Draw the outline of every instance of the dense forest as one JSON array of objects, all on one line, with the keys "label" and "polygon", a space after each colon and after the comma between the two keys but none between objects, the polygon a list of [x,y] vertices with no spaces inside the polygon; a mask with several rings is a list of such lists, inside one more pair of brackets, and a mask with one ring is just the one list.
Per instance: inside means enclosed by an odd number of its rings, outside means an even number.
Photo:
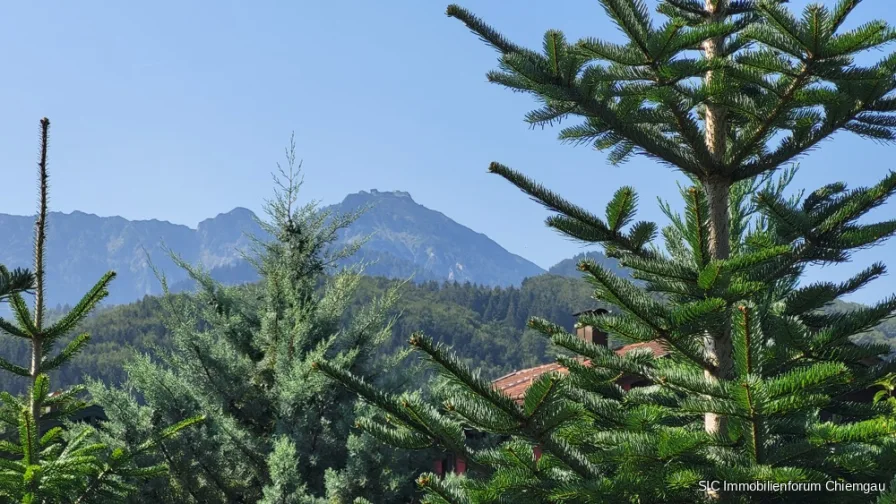
[{"label": "dense forest", "polygon": [[[411,333],[421,331],[436,341],[453,347],[468,365],[481,369],[485,377],[496,377],[510,371],[553,361],[556,353],[544,336],[525,326],[530,317],[543,317],[571,330],[575,322],[574,313],[599,306],[592,296],[592,290],[587,282],[574,277],[575,271],[564,262],[552,269],[565,275],[547,274],[526,279],[520,287],[500,288],[453,282],[403,282],[382,277],[363,277],[352,306],[345,316],[350,319],[359,308],[394,285],[401,284],[400,297],[392,313],[396,318],[392,339],[383,345],[382,352],[390,353],[406,345]],[[82,382],[86,375],[114,384],[121,383],[124,377],[123,364],[137,352],[152,353],[154,348],[165,347],[167,338],[162,316],[162,306],[159,296],[146,296],[143,300],[128,304],[101,308],[84,321],[78,331],[90,334],[92,344],[72,359],[70,365],[55,372],[54,382],[63,387]],[[896,349],[896,320],[890,320],[856,339],[864,343],[886,343]],[[25,359],[27,349],[24,342],[8,338],[0,341],[2,355],[14,361]],[[23,392],[25,383],[15,377],[0,375],[2,389]],[[862,305],[837,301],[829,307],[833,311],[849,311]],[[68,307],[56,307],[48,317],[66,312]],[[581,254],[567,261],[573,263],[592,256]],[[617,346],[623,343],[611,337],[610,346]],[[185,295],[183,283],[177,295]]]},{"label": "dense forest", "polygon": [[[587,284],[583,280],[553,275],[541,275],[526,280],[520,288],[485,287],[470,284],[427,282],[418,284],[379,277],[364,277],[357,291],[355,300],[346,315],[350,319],[357,310],[395,284],[401,283],[400,297],[393,311],[396,320],[392,339],[383,346],[383,353],[389,353],[405,345],[414,331],[421,331],[438,341],[455,347],[470,365],[482,369],[486,376],[497,376],[514,369],[536,365],[553,359],[548,340],[524,325],[531,316],[545,317],[571,329],[575,321],[573,313],[598,306]],[[86,375],[114,384],[122,383],[123,365],[135,352],[152,352],[154,348],[166,346],[166,331],[162,318],[160,297],[148,296],[139,302],[102,308],[84,321],[77,331],[90,334],[91,344],[71,360],[70,365],[55,372],[54,383],[65,386],[81,382]],[[25,360],[27,348],[21,341],[8,338],[2,340],[2,355],[15,362]],[[3,374],[2,389],[20,392],[24,390],[24,381]]]}]

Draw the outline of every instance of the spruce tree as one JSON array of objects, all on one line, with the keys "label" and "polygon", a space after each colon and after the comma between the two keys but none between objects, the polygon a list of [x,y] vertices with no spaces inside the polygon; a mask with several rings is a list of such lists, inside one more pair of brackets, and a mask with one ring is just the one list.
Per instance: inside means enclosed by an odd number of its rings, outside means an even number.
[{"label": "spruce tree", "polygon": [[[153,436],[141,439],[131,450],[110,450],[106,444],[99,443],[94,427],[66,422],[67,418],[89,405],[81,396],[86,387],[80,386],[52,393],[47,373],[64,365],[89,342],[89,335],[83,332],[72,339],[58,352],[54,352],[108,293],[107,287],[116,274],[110,272],[103,276],[75,307],[52,325],[46,318],[45,260],[47,236],[48,192],[47,152],[50,122],[43,118],[40,131],[40,158],[38,163],[39,203],[35,227],[34,272],[18,269],[11,272],[0,266],[0,299],[8,298],[15,321],[0,320],[0,335],[26,341],[30,347],[30,364],[24,366],[0,357],[0,365],[5,371],[26,379],[30,384],[27,395],[22,398],[0,391],[0,419],[6,432],[11,428],[18,433],[18,442],[8,439],[0,440],[0,494],[5,502],[40,503],[60,503],[119,502],[136,489],[135,485],[164,473],[166,467],[140,465],[137,460],[142,455],[153,450],[161,440],[173,438],[189,425],[198,422],[200,418],[185,418],[182,422],[160,430]],[[28,307],[23,294],[33,289],[33,308]]]},{"label": "spruce tree", "polygon": [[[378,374],[380,369],[393,367],[400,356],[382,356],[378,347],[391,336],[392,320],[391,308],[398,290],[397,285],[349,316],[347,312],[361,277],[356,267],[336,267],[356,250],[361,242],[339,245],[338,235],[358,214],[339,214],[318,208],[314,202],[298,206],[299,170],[293,142],[287,152],[287,167],[280,171],[275,198],[265,206],[269,219],[259,222],[273,240],[255,242],[255,251],[247,256],[263,278],[259,284],[226,287],[211,279],[207,273],[174,257],[198,284],[198,291],[189,295],[170,294],[163,280],[166,327],[171,338],[164,347],[127,365],[128,379],[123,390],[92,384],[91,391],[110,416],[108,431],[111,443],[118,439],[122,446],[153,431],[158,422],[175,422],[201,412],[208,420],[177,442],[164,444],[156,461],[170,466],[171,481],[142,489],[133,502],[235,503],[350,502],[362,495],[376,502],[404,502],[416,491],[412,481],[419,468],[416,455],[398,454],[379,443],[367,452],[371,444],[352,430],[356,397],[310,369],[310,361],[327,358],[360,372]],[[393,466],[389,475],[378,463]]]},{"label": "spruce tree", "polygon": [[[561,140],[609,151],[608,160],[617,165],[638,154],[687,175],[682,216],[663,206],[671,222],[661,230],[656,223],[636,220],[637,192],[623,186],[608,203],[604,218],[565,199],[513,169],[494,162],[489,168],[553,212],[546,225],[585,244],[599,244],[633,274],[630,281],[587,259],[578,264],[599,300],[615,306],[613,311],[581,320],[627,343],[657,341],[670,353],[660,360],[647,351],[622,355],[583,341],[547,320],[529,320],[559,347],[586,358],[560,358],[569,375],[545,375],[531,386],[519,406],[421,333],[410,343],[436,364],[448,380],[442,409],[412,396],[385,393],[336,363],[320,361],[315,366],[389,413],[389,423],[361,422],[372,434],[406,449],[439,445],[470,460],[475,478],[454,480],[420,477],[431,502],[695,502],[703,499],[760,502],[800,499],[800,492],[715,492],[699,482],[879,482],[893,476],[893,429],[885,407],[854,403],[844,398],[874,386],[896,368],[896,364],[876,359],[889,348],[850,340],[894,314],[896,298],[846,313],[829,313],[826,306],[885,274],[884,264],[875,264],[844,282],[801,283],[808,265],[847,263],[853,251],[876,245],[896,232],[896,221],[869,223],[863,218],[896,192],[896,173],[890,172],[872,187],[852,189],[838,182],[789,199],[782,190],[790,176],[774,177],[839,130],[884,142],[896,139],[896,54],[869,66],[855,64],[855,56],[893,41],[896,31],[880,20],[848,30],[842,27],[859,0],[840,0],[831,8],[813,3],[798,18],[774,0],[661,0],[657,9],[664,21],[656,25],[642,0],[600,0],[606,12],[627,38],[622,45],[592,38],[569,43],[560,31],[547,31],[542,52],[515,45],[465,9],[452,5],[447,11],[500,53],[500,68],[488,74],[489,81],[535,96],[544,106],[525,116],[530,125],[549,125],[562,119],[581,118],[580,123],[561,130]],[[470,447],[467,428],[507,436],[499,446],[484,450]],[[868,494],[824,491],[801,494],[817,500],[868,502]],[[654,385],[625,391],[614,382],[623,374],[647,377]],[[544,455],[536,461],[532,447],[539,444]],[[836,412],[837,424],[821,415]]]}]

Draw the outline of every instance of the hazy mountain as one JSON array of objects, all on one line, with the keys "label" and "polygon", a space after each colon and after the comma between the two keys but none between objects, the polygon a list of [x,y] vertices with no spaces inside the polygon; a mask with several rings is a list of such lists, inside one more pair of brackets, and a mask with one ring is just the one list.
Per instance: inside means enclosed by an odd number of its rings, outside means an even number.
[{"label": "hazy mountain", "polygon": [[475,283],[490,286],[520,285],[523,279],[544,273],[543,269],[528,260],[509,252],[485,235],[458,224],[440,212],[429,209],[415,202],[409,194],[401,191],[387,192],[372,190],[349,195],[341,203],[329,208],[338,212],[349,212],[365,207],[369,208],[343,235],[344,240],[369,238],[362,252],[369,255],[365,259],[386,259],[386,261],[370,265],[367,270],[370,274],[393,277],[404,277],[411,271],[398,271],[408,265],[433,279]]},{"label": "hazy mountain", "polygon": [[[68,214],[49,212],[46,262],[49,304],[74,304],[106,271],[113,270],[118,274],[111,287],[107,303],[119,304],[160,292],[160,285],[152,271],[147,256],[166,276],[172,285],[187,277],[168,257],[164,247],[169,248],[191,264],[202,264],[209,269],[234,267],[240,260],[239,250],[245,248],[248,242],[243,233],[256,233],[260,231],[249,210],[239,208],[200,222],[196,229],[157,220],[132,221],[119,217],[102,217],[77,211]],[[0,236],[4,242],[0,249],[0,263],[12,267],[32,267],[34,217],[0,214]]]},{"label": "hazy mountain", "polygon": [[[147,251],[153,264],[166,275],[170,285],[182,288],[189,286],[188,278],[166,255],[165,246],[192,264],[201,264],[222,282],[239,283],[256,280],[256,273],[241,257],[251,243],[246,234],[265,238],[252,213],[243,207],[200,222],[195,229],[158,220],[131,221],[120,217],[102,217],[77,211],[69,214],[51,212],[48,217],[47,280],[50,305],[74,303],[107,271],[114,270],[118,275],[107,299],[107,304],[120,304],[160,292],[160,286],[147,261]],[[374,191],[352,194],[329,209],[344,212],[368,206],[368,211],[340,237],[344,240],[370,237],[352,261],[364,261],[366,274],[399,278],[414,277],[415,281],[454,280],[492,286],[521,285],[522,279],[544,273],[537,265],[509,252],[487,237],[455,222],[443,214],[418,204],[405,192]],[[34,217],[0,214],[0,233],[3,243],[0,253],[0,263],[10,267],[31,267]]]}]

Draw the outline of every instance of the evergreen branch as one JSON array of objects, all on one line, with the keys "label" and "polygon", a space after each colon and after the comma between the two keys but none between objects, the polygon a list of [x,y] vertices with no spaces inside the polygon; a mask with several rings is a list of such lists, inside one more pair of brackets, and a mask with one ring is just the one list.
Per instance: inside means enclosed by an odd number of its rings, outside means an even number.
[{"label": "evergreen branch", "polygon": [[607,101],[602,101],[592,98],[580,97],[579,103],[586,115],[593,118],[597,118],[616,134],[620,135],[640,148],[647,155],[663,162],[674,168],[690,174],[696,174],[700,172],[700,166],[693,158],[695,153],[681,150],[681,143],[661,135],[657,135],[656,127],[645,127],[640,125],[628,123],[615,112]]},{"label": "evergreen branch", "polygon": [[708,231],[706,226],[709,212],[705,195],[694,187],[690,187],[687,192],[686,214],[687,227],[689,231],[689,240],[696,264],[698,268],[703,268],[708,264],[711,259],[709,248],[709,240]]},{"label": "evergreen branch", "polygon": [[637,204],[637,195],[632,187],[625,186],[618,189],[609,203],[606,208],[607,222],[610,231],[615,234],[619,233],[621,229],[630,223],[634,215]]},{"label": "evergreen branch", "polygon": [[109,284],[116,276],[115,271],[109,271],[97,282],[63,318],[49,327],[45,329],[43,335],[46,340],[51,341],[55,340],[73,330],[109,293],[107,289]]},{"label": "evergreen branch", "polygon": [[23,463],[26,467],[39,464],[38,431],[38,424],[27,406],[21,410],[19,418],[19,430],[20,444],[23,450]]},{"label": "evergreen branch", "polygon": [[32,339],[39,336],[40,332],[34,322],[32,314],[30,310],[21,295],[17,294],[10,295],[9,303],[13,309],[13,314],[19,326],[17,332],[26,334],[28,339]]},{"label": "evergreen branch", "polygon": [[766,382],[764,386],[768,399],[772,400],[805,393],[820,392],[826,387],[850,382],[853,378],[848,368],[842,362],[816,362],[807,367],[794,369],[778,375]]},{"label": "evergreen branch", "polygon": [[15,325],[0,317],[0,331],[16,337],[28,340],[32,337],[29,332],[24,331]]},{"label": "evergreen branch", "polygon": [[471,13],[467,10],[455,4],[450,4],[446,11],[447,16],[455,18],[459,20],[467,26],[470,30],[479,35],[480,39],[487,43],[503,54],[512,53],[527,53],[528,51],[523,48],[512,43],[505,38],[492,28],[485,24],[482,20]]},{"label": "evergreen branch", "polygon": [[132,463],[134,459],[154,448],[165,440],[173,438],[189,427],[204,421],[205,416],[196,416],[181,421],[163,429],[139,445],[135,450],[129,451],[116,450],[111,457],[111,463],[106,463],[99,474],[92,478],[87,486],[74,501],[74,504],[85,504],[95,494],[101,492],[104,486],[116,484],[109,479],[122,472],[132,477],[140,477],[146,479],[160,475],[167,471],[167,467],[163,465],[142,468],[137,470],[125,470],[126,466]]},{"label": "evergreen branch", "polygon": [[[775,106],[771,111],[759,125],[747,138],[733,155],[729,164],[733,169],[737,169],[740,165],[767,136],[779,118],[788,108],[797,92],[805,86],[809,81],[811,75],[809,65],[805,64],[800,71],[787,88],[781,95]],[[752,173],[748,176],[736,176],[737,180],[745,179],[756,175],[759,173]]]},{"label": "evergreen branch", "polygon": [[849,15],[858,5],[863,0],[838,0],[830,19],[830,30],[832,34],[839,28]]},{"label": "evergreen branch", "polygon": [[865,332],[873,328],[883,321],[896,315],[896,296],[892,296],[885,300],[868,307],[861,308],[845,313],[839,314],[833,317],[830,326],[832,334],[839,340],[847,337]]},{"label": "evergreen branch", "polygon": [[[761,1],[756,4],[757,11],[777,29],[778,33],[789,38],[793,43],[797,44],[804,50],[808,50],[806,42],[803,38],[798,21],[786,10],[775,2],[765,1]],[[798,53],[793,56],[803,56]]]},{"label": "evergreen branch", "polygon": [[676,8],[702,18],[706,18],[709,16],[702,3],[695,0],[666,0],[666,3],[675,7]]},{"label": "evergreen branch", "polygon": [[689,284],[696,285],[697,281],[698,273],[691,265],[676,261],[663,258],[648,258],[629,255],[627,255],[619,260],[620,266],[631,269],[635,275],[642,276],[646,279],[651,278],[657,278],[670,279]]},{"label": "evergreen branch", "polygon": [[[635,243],[627,237],[609,227],[602,219],[582,208],[567,201],[548,189],[516,171],[498,163],[490,163],[489,172],[497,174],[509,181],[533,199],[550,210],[561,214],[561,216],[553,216],[548,219],[548,225],[576,238],[592,242],[608,244],[638,255],[649,254],[643,248],[643,243]],[[613,206],[623,203],[626,198],[631,198],[630,209],[626,207],[618,208],[624,213],[612,218],[622,219],[616,223],[624,225],[633,215],[636,195],[632,193],[625,197],[627,193],[624,187],[617,194],[619,199],[609,204],[608,211],[615,211]]]},{"label": "evergreen branch", "polygon": [[812,224],[808,216],[803,212],[791,206],[779,196],[773,194],[767,191],[763,191],[756,195],[755,202],[758,208],[766,215],[794,230],[808,241],[813,243],[816,239]]},{"label": "evergreen branch", "polygon": [[536,417],[544,406],[552,401],[557,392],[558,376],[548,373],[537,378],[529,387],[526,391],[523,403],[523,412],[527,417],[532,418]]},{"label": "evergreen branch", "polygon": [[[473,502],[463,493],[461,488],[455,483],[440,479],[439,477],[431,473],[424,473],[418,477],[417,482],[419,486],[427,491],[430,495],[424,500],[424,504],[472,504]],[[433,495],[437,496],[439,500],[429,500]]]},{"label": "evergreen branch", "polygon": [[648,60],[652,60],[652,56],[647,45],[651,30],[649,24],[649,19],[646,6],[642,0],[603,0],[601,3],[605,10],[618,26],[644,55]]},{"label": "evergreen branch", "polygon": [[505,413],[522,421],[526,420],[522,410],[511,398],[493,388],[491,383],[472,373],[467,367],[463,365],[453,352],[448,352],[439,345],[433,343],[431,339],[426,337],[421,333],[414,333],[410,339],[410,345],[425,353],[431,361],[439,365],[439,369],[444,371],[443,375],[462,384],[467,387],[478,396],[489,401],[493,405]]},{"label": "evergreen branch", "polygon": [[803,211],[808,212],[812,212],[824,204],[830,202],[833,197],[844,192],[848,186],[843,182],[836,182],[824,186],[812,192],[803,202]]},{"label": "evergreen branch", "polygon": [[0,368],[10,372],[16,375],[24,377],[30,377],[30,371],[26,368],[15,364],[0,356]]},{"label": "evergreen branch", "polygon": [[3,301],[12,294],[28,292],[34,288],[35,280],[34,275],[28,270],[20,268],[16,268],[10,272],[6,267],[0,264],[0,301]]},{"label": "evergreen branch", "polygon": [[700,128],[685,108],[682,107],[679,101],[671,96],[663,101],[675,118],[676,124],[682,136],[694,153],[698,160],[707,167],[716,165],[713,160],[706,145],[702,140]]},{"label": "evergreen branch", "polygon": [[321,372],[354,392],[363,399],[376,406],[404,424],[408,428],[434,437],[426,425],[420,422],[419,419],[409,414],[405,401],[401,401],[398,397],[370,385],[362,378],[354,375],[325,361],[320,361],[312,364],[312,368]]},{"label": "evergreen branch", "polygon": [[890,171],[885,178],[871,188],[864,188],[854,191],[851,196],[845,199],[841,207],[817,226],[820,232],[824,234],[833,231],[839,227],[851,222],[884,203],[887,199],[896,194],[896,171]]},{"label": "evergreen branch", "polygon": [[823,125],[801,138],[796,138],[793,134],[784,139],[776,150],[768,154],[760,155],[755,161],[744,164],[739,168],[735,176],[735,180],[744,180],[777,168],[782,165],[787,163],[796,156],[803,154],[847,124],[857,115],[862,112],[875,110],[876,99],[862,99],[849,110],[843,113],[838,117],[830,117],[830,112]]},{"label": "evergreen branch", "polygon": [[55,395],[46,397],[42,402],[44,406],[49,407],[52,411],[60,407],[64,407],[69,403],[78,402],[77,396],[86,390],[82,384],[57,393]]},{"label": "evergreen branch", "polygon": [[366,432],[378,440],[399,448],[413,450],[418,450],[432,447],[434,443],[431,437],[420,433],[414,430],[400,426],[396,428],[389,428],[379,423],[367,418],[359,418],[356,422],[355,427]]},{"label": "evergreen branch", "polygon": [[616,428],[622,428],[626,426],[626,420],[622,406],[619,401],[607,399],[580,389],[574,388],[566,392],[569,398],[582,405],[587,412],[600,419],[602,423],[608,424]]},{"label": "evergreen branch", "polygon": [[592,464],[582,452],[576,450],[561,438],[556,437],[552,435],[548,435],[541,439],[543,450],[550,453],[566,465],[582,478],[591,479],[600,477],[600,473],[599,468]]},{"label": "evergreen branch", "polygon": [[34,273],[35,281],[35,302],[34,325],[36,329],[35,334],[40,334],[43,321],[45,297],[45,259],[44,261],[46,236],[48,197],[47,193],[48,187],[47,156],[48,152],[48,134],[50,123],[47,118],[42,118],[41,123],[40,157],[38,165],[39,189],[39,202],[38,215],[35,225],[35,269]]},{"label": "evergreen branch", "polygon": [[647,296],[631,283],[613,274],[608,270],[588,258],[579,263],[578,269],[590,275],[589,279],[599,288],[598,295],[603,299],[612,304],[623,308],[641,320],[659,333],[665,333],[667,329],[668,311],[665,306]]},{"label": "evergreen branch", "polygon": [[535,201],[541,204],[550,210],[576,220],[592,228],[597,232],[604,235],[604,241],[612,241],[613,233],[601,219],[582,208],[567,201],[555,193],[518,172],[498,163],[493,162],[489,167],[489,172],[497,174],[510,182],[529,196]]},{"label": "evergreen branch", "polygon": [[86,333],[82,333],[70,342],[61,352],[51,359],[45,360],[41,366],[42,371],[50,371],[59,367],[67,362],[79,352],[80,352],[89,341],[91,337]]},{"label": "evergreen branch", "polygon": [[876,263],[845,282],[838,284],[828,282],[816,283],[796,290],[789,294],[786,300],[785,314],[790,316],[804,314],[819,309],[845,295],[855,292],[872,281],[882,276],[886,271],[886,267],[881,263]]},{"label": "evergreen branch", "polygon": [[649,63],[642,51],[628,51],[629,47],[611,43],[595,38],[585,38],[578,41],[575,46],[576,50],[585,56],[590,58],[608,61],[614,63],[627,66],[641,66]]}]

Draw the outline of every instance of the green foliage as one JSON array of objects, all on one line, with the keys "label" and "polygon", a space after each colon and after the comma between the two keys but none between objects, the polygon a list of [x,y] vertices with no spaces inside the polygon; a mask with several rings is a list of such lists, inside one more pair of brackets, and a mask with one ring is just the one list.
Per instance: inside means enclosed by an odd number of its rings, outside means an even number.
[{"label": "green foliage", "polygon": [[[861,0],[840,0],[833,11],[813,3],[798,19],[774,1],[713,2],[714,9],[694,1],[660,1],[659,11],[667,19],[655,26],[641,0],[603,0],[603,8],[629,41],[621,45],[588,37],[571,43],[559,31],[547,31],[541,53],[513,44],[468,11],[456,5],[448,6],[448,15],[458,19],[500,53],[499,69],[488,74],[489,81],[533,95],[544,105],[525,116],[530,125],[549,125],[567,117],[582,117],[583,123],[562,129],[560,140],[610,150],[610,161],[618,164],[639,153],[698,177],[725,176],[733,181],[747,179],[781,167],[840,129],[878,140],[894,140],[893,122],[896,57],[889,55],[867,68],[853,64],[855,55],[894,40],[896,31],[882,21],[872,21],[851,30],[842,30],[843,23]],[[706,105],[724,107],[729,115],[723,131],[732,145],[717,162],[700,123]],[[720,38],[723,42],[710,56],[699,58],[691,51]],[[595,222],[580,218],[592,228]]]},{"label": "green foliage", "polygon": [[4,301],[10,296],[17,293],[23,293],[34,288],[34,276],[30,271],[18,268],[10,272],[6,267],[0,265],[0,301]]},{"label": "green foliage", "polygon": [[[883,409],[855,406],[849,396],[875,386],[894,364],[863,364],[868,358],[888,351],[886,347],[850,342],[849,337],[880,323],[893,312],[893,301],[849,311],[823,311],[824,303],[797,303],[803,292],[823,289],[825,283],[787,289],[802,270],[794,252],[810,254],[804,247],[783,249],[774,242],[776,226],[770,223],[753,225],[737,241],[742,254],[718,265],[717,281],[701,285],[696,252],[685,263],[662,257],[620,259],[650,291],[656,280],[690,267],[690,277],[657,301],[588,260],[581,261],[598,297],[615,303],[616,313],[586,317],[582,320],[628,341],[660,340],[673,354],[672,359],[653,360],[652,355],[633,351],[621,357],[602,347],[583,342],[555,324],[534,318],[529,324],[549,336],[556,345],[588,359],[589,367],[573,359],[560,358],[570,371],[568,378],[546,375],[532,385],[520,406],[496,392],[444,347],[419,334],[411,344],[433,361],[447,378],[448,386],[441,390],[444,412],[413,396],[387,394],[334,364],[319,362],[318,367],[388,413],[387,423],[361,422],[370,433],[392,444],[408,447],[438,444],[483,467],[480,478],[448,484],[428,476],[421,479],[433,502],[499,502],[509,495],[535,502],[581,502],[592,499],[694,502],[699,480],[824,482],[832,478],[875,483],[890,478],[894,429]],[[732,316],[735,370],[741,383],[707,381],[699,346],[702,326],[720,323],[725,299],[737,300]],[[461,433],[466,429],[512,436],[496,449],[474,450]],[[731,417],[731,430],[727,436],[710,435],[697,428],[707,410]],[[644,376],[657,385],[625,392],[612,382],[621,374]],[[673,216],[683,224],[684,237],[695,236],[697,221]],[[838,413],[845,423],[833,424],[819,419],[820,409]],[[546,453],[537,463],[527,454],[538,443]],[[763,278],[763,289],[743,291],[740,286]],[[836,494],[837,503],[867,497]],[[848,285],[864,284],[878,275],[865,275]],[[781,193],[767,183],[764,198]],[[782,206],[798,209],[799,199]],[[709,292],[723,301],[706,301]],[[719,291],[718,282],[734,287]],[[436,496],[457,493],[457,499]],[[669,227],[665,236],[676,236]]]},{"label": "green foliage", "polygon": [[[137,459],[156,448],[161,441],[173,438],[186,428],[200,421],[198,417],[186,418],[144,439],[129,450],[110,449],[108,445],[99,441],[93,427],[68,423],[63,426],[50,426],[53,421],[65,421],[88,405],[78,397],[85,387],[77,386],[51,394],[50,381],[46,373],[58,369],[69,362],[89,341],[88,333],[81,333],[54,355],[53,349],[79,325],[108,293],[107,287],[115,275],[110,271],[69,311],[51,323],[46,316],[44,260],[46,243],[47,187],[47,145],[49,120],[41,120],[41,155],[39,165],[40,195],[38,216],[35,228],[35,274],[18,270],[10,273],[0,265],[0,298],[8,296],[16,322],[0,319],[0,334],[26,341],[30,356],[30,368],[0,357],[0,366],[11,374],[30,379],[26,397],[20,398],[5,391],[0,393],[0,421],[7,432],[12,429],[18,430],[18,443],[8,439],[0,440],[0,494],[5,502],[40,503],[57,503],[120,502],[136,490],[135,484],[164,474],[165,466],[139,464]],[[33,288],[35,295],[34,308],[29,308],[21,293]]]},{"label": "green foliage", "polygon": [[[381,346],[391,335],[399,283],[355,305],[361,276],[353,269],[334,269],[334,265],[357,250],[357,242],[344,248],[333,246],[339,232],[357,216],[318,211],[313,203],[297,208],[298,168],[292,147],[288,152],[288,171],[281,171],[283,181],[267,208],[270,221],[259,223],[274,241],[257,240],[253,260],[263,281],[248,286],[224,286],[205,273],[174,257],[200,288],[192,295],[170,294],[163,276],[162,319],[166,338],[152,354],[142,354],[126,366],[127,378],[122,391],[94,380],[89,390],[111,417],[106,428],[110,442],[125,449],[158,426],[202,413],[209,420],[174,443],[164,443],[153,461],[171,468],[168,483],[142,487],[132,502],[324,502],[351,502],[362,494],[379,502],[408,501],[416,490],[410,483],[425,454],[404,458],[408,466],[390,468],[402,477],[403,485],[383,474],[376,461],[397,461],[389,448],[380,445],[368,452],[358,452],[358,433],[353,431],[355,397],[311,370],[310,362],[324,358],[360,372],[382,375],[382,369],[399,367],[405,355],[382,352]],[[408,372],[397,379],[406,380],[413,376]],[[387,378],[376,382],[388,387]]]},{"label": "green foliage", "polygon": [[[410,344],[435,365],[444,379],[436,398],[441,407],[415,394],[391,394],[334,361],[320,360],[315,367],[383,410],[386,419],[361,422],[367,432],[390,444],[409,447],[437,444],[466,458],[474,468],[469,477],[449,481],[425,474],[418,480],[431,503],[489,502],[766,502],[793,501],[868,502],[861,492],[734,493],[702,489],[699,482],[878,482],[892,479],[895,427],[884,405],[861,404],[856,400],[894,370],[896,363],[878,359],[891,348],[853,340],[890,318],[896,308],[896,297],[850,311],[830,312],[830,304],[885,274],[881,263],[842,283],[800,284],[806,266],[848,262],[853,251],[876,245],[896,233],[896,222],[868,223],[865,215],[896,193],[896,173],[892,172],[874,186],[849,190],[842,183],[786,198],[783,191],[794,174],[786,165],[840,129],[887,142],[896,139],[896,54],[866,68],[854,63],[855,55],[896,40],[896,31],[881,21],[844,31],[842,23],[860,1],[842,0],[831,10],[811,4],[798,19],[775,1],[660,0],[658,10],[666,18],[656,26],[642,0],[601,0],[604,10],[628,39],[623,45],[587,38],[571,44],[558,30],[547,31],[540,52],[515,45],[469,12],[453,4],[447,11],[500,53],[499,70],[489,73],[488,80],[533,95],[544,105],[525,118],[535,126],[577,116],[583,122],[561,130],[560,139],[609,151],[609,161],[618,164],[640,153],[685,174],[691,183],[682,189],[683,212],[662,205],[671,223],[666,228],[636,219],[637,195],[631,187],[618,190],[601,218],[511,168],[493,162],[489,168],[553,212],[546,225],[586,244],[599,244],[632,275],[627,279],[586,258],[579,265],[598,300],[614,305],[609,313],[586,316],[582,321],[628,342],[657,342],[670,353],[659,360],[650,351],[617,352],[581,340],[557,324],[536,317],[528,322],[558,347],[583,358],[559,357],[569,373],[544,375],[533,383],[520,404],[501,394],[448,349],[419,333]],[[505,436],[498,446],[475,447],[464,433],[471,430]],[[616,382],[623,375],[643,377],[653,385],[626,391]],[[536,461],[534,445],[544,453]]]},{"label": "green foliage", "polygon": [[[541,364],[553,357],[554,352],[538,333],[526,327],[526,321],[533,316],[554,320],[571,331],[575,322],[572,313],[597,306],[588,286],[580,281],[553,275],[542,275],[525,280],[521,287],[499,288],[452,282],[446,283],[428,282],[420,284],[365,276],[360,278],[346,311],[345,319],[349,320],[367,304],[390,289],[398,289],[398,297],[388,315],[396,317],[391,336],[376,350],[384,354],[393,353],[404,347],[413,332],[420,329],[437,341],[452,345],[469,365],[482,369],[487,376],[497,377],[513,370]],[[87,376],[111,385],[121,385],[126,379],[125,364],[137,355],[170,349],[171,339],[165,324],[165,300],[148,295],[143,300],[129,304],[99,309],[79,324],[77,332],[91,334],[91,343],[71,359],[67,365],[49,373],[52,380],[64,387],[79,383]],[[27,359],[28,348],[24,341],[0,340],[0,353],[15,361]],[[12,377],[0,376],[0,389],[24,393],[24,384]],[[61,308],[47,312],[49,318],[61,316]],[[876,333],[875,337],[893,337],[896,331]],[[234,288],[240,291],[258,288],[252,285]],[[581,277],[581,272],[573,272],[570,276]]]}]

